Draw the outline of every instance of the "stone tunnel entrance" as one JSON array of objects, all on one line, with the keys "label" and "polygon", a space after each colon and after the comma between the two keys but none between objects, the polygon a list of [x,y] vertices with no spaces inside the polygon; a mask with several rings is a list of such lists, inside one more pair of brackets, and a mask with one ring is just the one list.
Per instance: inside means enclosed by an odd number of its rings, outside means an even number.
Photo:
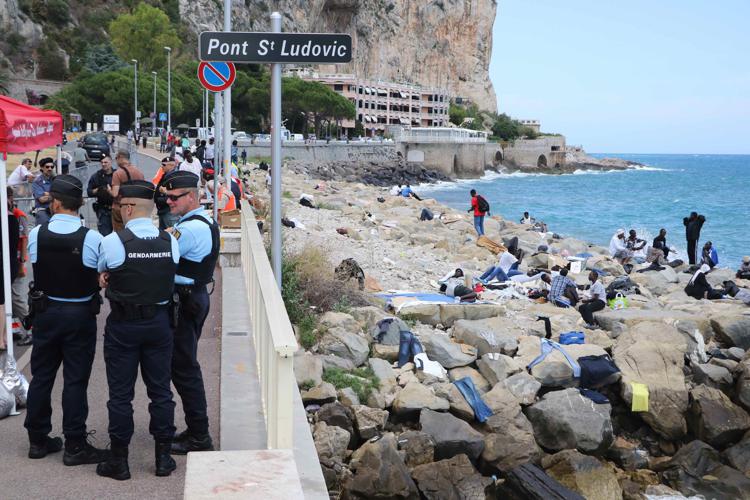
[{"label": "stone tunnel entrance", "polygon": [[540,168],[546,168],[547,166],[547,159],[545,155],[540,155],[537,161],[537,167]]}]

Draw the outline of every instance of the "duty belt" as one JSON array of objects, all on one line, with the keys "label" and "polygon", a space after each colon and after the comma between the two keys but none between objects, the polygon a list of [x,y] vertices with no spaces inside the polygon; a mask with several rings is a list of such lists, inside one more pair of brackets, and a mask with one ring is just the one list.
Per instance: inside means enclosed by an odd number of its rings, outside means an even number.
[{"label": "duty belt", "polygon": [[112,318],[117,321],[124,321],[145,320],[154,318],[160,310],[166,310],[169,306],[169,304],[155,304],[145,305],[131,304],[110,300]]}]

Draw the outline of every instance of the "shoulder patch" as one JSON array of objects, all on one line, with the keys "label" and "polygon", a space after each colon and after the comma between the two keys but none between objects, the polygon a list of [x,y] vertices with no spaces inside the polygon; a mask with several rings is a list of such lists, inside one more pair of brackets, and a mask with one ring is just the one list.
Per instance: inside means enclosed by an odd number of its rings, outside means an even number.
[{"label": "shoulder patch", "polygon": [[177,229],[175,228],[172,233],[175,239],[179,239],[181,235],[181,232]]}]

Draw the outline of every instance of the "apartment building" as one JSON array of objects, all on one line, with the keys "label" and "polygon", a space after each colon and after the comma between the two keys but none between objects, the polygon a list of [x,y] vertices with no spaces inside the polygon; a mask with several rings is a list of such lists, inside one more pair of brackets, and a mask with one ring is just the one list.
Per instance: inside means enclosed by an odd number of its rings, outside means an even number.
[{"label": "apartment building", "polygon": [[[449,121],[449,97],[447,90],[379,80],[360,79],[351,74],[321,74],[305,68],[291,68],[286,71],[285,76],[296,76],[309,81],[315,81],[323,84],[350,100],[356,107],[356,119],[362,123],[367,136],[382,135],[391,126],[418,127],[438,127],[447,126]],[[354,120],[343,120],[341,125],[345,133],[353,135],[355,124]]]}]

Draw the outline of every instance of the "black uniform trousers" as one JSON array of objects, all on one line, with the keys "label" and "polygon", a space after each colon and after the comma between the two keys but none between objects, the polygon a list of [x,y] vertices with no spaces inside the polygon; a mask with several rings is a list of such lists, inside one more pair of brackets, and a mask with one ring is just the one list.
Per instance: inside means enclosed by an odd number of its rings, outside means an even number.
[{"label": "black uniform trousers", "polygon": [[172,381],[181,398],[185,416],[185,422],[190,433],[197,436],[203,436],[208,434],[208,421],[206,397],[200,364],[197,359],[197,349],[203,326],[208,314],[210,304],[208,292],[205,286],[191,287],[192,292],[189,299],[180,298],[179,315],[174,337],[174,351],[172,359]]},{"label": "black uniform trousers", "polygon": [[33,324],[31,363],[32,378],[29,385],[25,426],[32,442],[43,440],[51,431],[51,393],[59,367],[63,365],[63,389],[62,393],[63,433],[67,439],[83,439],[86,434],[86,422],[88,414],[87,389],[95,354],[97,323],[89,301],[83,303],[54,301],[50,299],[46,311],[36,313]]},{"label": "black uniform trousers", "polygon": [[687,239],[687,250],[689,262],[690,266],[696,264],[696,252],[697,240]]},{"label": "black uniform trousers", "polygon": [[113,319],[112,314],[107,318],[104,341],[104,355],[109,392],[109,400],[107,404],[109,419],[108,431],[113,446],[128,447],[134,431],[132,400],[134,396],[134,388],[140,364],[141,373],[150,401],[149,407],[150,419],[149,431],[157,442],[170,442],[175,434],[174,419],[174,411],[175,405],[170,385],[170,368],[173,345],[173,330],[169,323],[168,307],[159,307],[155,316],[150,319],[144,319],[121,321]]}]

